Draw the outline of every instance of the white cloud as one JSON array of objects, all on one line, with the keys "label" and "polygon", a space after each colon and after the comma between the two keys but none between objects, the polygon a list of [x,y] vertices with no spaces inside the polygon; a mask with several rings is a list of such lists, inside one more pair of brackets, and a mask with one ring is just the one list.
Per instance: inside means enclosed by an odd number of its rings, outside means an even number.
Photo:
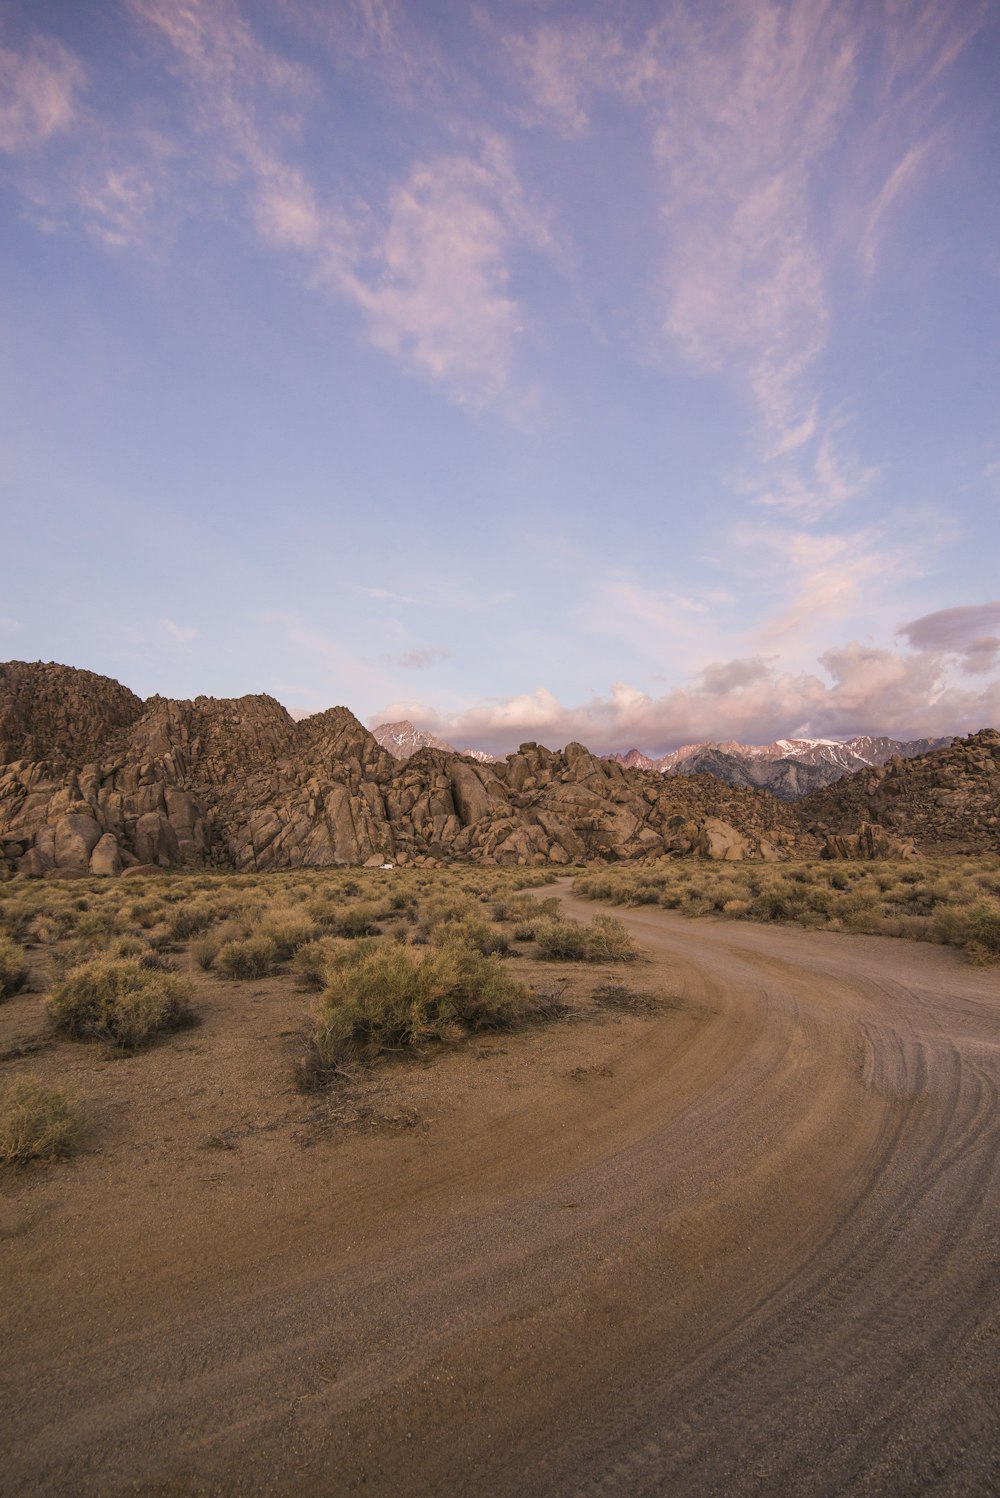
[{"label": "white cloud", "polygon": [[589,123],[584,94],[597,87],[620,89],[625,87],[632,71],[623,39],[611,27],[582,22],[568,26],[548,22],[540,25],[531,36],[510,35],[505,38],[505,48],[532,99],[534,111],[529,120],[550,120],[567,137],[583,134]]},{"label": "white cloud", "polygon": [[0,46],[0,150],[13,154],[34,149],[42,145],[53,136],[68,129],[75,114],[75,96],[84,83],[84,66],[60,43],[49,37],[35,37],[21,53]]},{"label": "white cloud", "polygon": [[182,626],[171,620],[165,618],[160,620],[160,624],[174,643],[183,646],[191,645],[198,635],[197,629],[191,626]]}]

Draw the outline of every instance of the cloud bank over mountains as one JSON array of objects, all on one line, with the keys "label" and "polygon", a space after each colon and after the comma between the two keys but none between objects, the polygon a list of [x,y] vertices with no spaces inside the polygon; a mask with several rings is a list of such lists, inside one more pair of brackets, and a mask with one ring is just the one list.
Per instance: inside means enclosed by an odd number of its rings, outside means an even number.
[{"label": "cloud bank over mountains", "polygon": [[523,739],[535,739],[552,747],[576,740],[601,753],[635,747],[661,754],[686,743],[730,739],[757,744],[794,736],[845,738],[863,731],[907,739],[973,732],[1000,720],[1000,681],[977,686],[954,684],[948,674],[957,658],[963,670],[993,652],[983,670],[994,663],[1000,640],[972,634],[987,621],[1000,621],[1000,602],[932,614],[900,627],[899,634],[916,647],[906,652],[852,645],[823,653],[820,672],[789,673],[761,658],[710,664],[688,688],[675,688],[657,697],[618,682],[609,695],[578,706],[563,704],[546,688],[448,716],[423,703],[399,702],[385,708],[385,719],[405,717],[451,742],[466,742],[494,753],[507,752]]}]

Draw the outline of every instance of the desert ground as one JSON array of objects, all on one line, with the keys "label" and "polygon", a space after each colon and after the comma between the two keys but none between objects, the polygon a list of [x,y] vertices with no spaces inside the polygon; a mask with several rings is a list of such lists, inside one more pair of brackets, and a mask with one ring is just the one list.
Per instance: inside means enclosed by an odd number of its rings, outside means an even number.
[{"label": "desert ground", "polygon": [[[514,966],[570,1003],[561,1019],[355,1070],[318,1093],[297,1090],[290,1069],[311,999],[284,976],[237,983],[194,973],[199,1024],[125,1057],[94,1042],[42,1041],[37,984],[0,1005],[0,1053],[70,1091],[86,1121],[76,1152],[63,1162],[4,1172],[0,1186],[2,1494],[490,1495],[505,1498],[639,1498],[643,1495],[989,1495],[1000,1491],[1000,1110],[1000,972],[953,949],[905,940],[615,908],[645,957],[627,968],[542,964],[525,955]],[[602,907],[573,898],[566,879],[557,888],[565,914],[587,921]],[[619,987],[617,1003],[592,1001],[602,981]]]}]

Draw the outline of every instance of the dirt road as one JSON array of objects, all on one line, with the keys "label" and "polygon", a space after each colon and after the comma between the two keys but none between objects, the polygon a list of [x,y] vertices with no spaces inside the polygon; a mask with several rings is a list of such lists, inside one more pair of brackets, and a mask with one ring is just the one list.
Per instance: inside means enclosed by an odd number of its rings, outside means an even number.
[{"label": "dirt road", "polygon": [[[401,1111],[372,1132],[327,1130],[306,1148],[282,1130],[282,1097],[241,1149],[189,1150],[182,1122],[214,1101],[183,1095],[179,1069],[155,1111],[156,1057],[116,1064],[145,1080],[127,1145],[108,1122],[105,1149],[9,1188],[2,1258],[3,1494],[489,1495],[496,1498],[638,1498],[642,1495],[984,1495],[1000,1492],[1000,1180],[1000,976],[943,949],[888,940],[683,918],[654,909],[619,914],[651,960],[627,980],[672,997],[664,1013],[540,1030],[393,1073]],[[563,895],[569,914],[596,913]]]}]

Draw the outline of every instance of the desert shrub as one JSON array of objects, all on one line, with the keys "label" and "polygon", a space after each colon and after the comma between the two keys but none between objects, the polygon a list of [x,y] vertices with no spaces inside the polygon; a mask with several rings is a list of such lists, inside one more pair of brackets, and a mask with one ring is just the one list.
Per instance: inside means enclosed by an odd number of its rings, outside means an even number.
[{"label": "desert shrub", "polygon": [[586,961],[596,961],[623,962],[637,960],[639,953],[632,939],[621,922],[610,916],[599,915],[586,928]]},{"label": "desert shrub", "polygon": [[28,976],[28,970],[23,950],[13,942],[5,938],[0,938],[0,1001],[16,993],[24,986]]},{"label": "desert shrub", "polygon": [[308,943],[299,948],[292,961],[292,970],[295,975],[305,986],[320,989],[326,986],[332,969],[338,959],[344,958],[345,941],[334,937],[324,937]]},{"label": "desert shrub", "polygon": [[588,925],[582,925],[574,921],[557,919],[540,922],[535,927],[535,937],[541,957],[548,960],[598,962],[632,961],[640,954],[621,922],[610,916],[602,915],[597,917]]},{"label": "desert shrub", "polygon": [[174,972],[147,966],[137,958],[118,959],[102,956],[71,970],[51,989],[47,1001],[49,1013],[57,1027],[74,1038],[99,1038],[131,1050],[147,1043],[159,1033],[176,1029],[192,1021],[189,981]]},{"label": "desert shrub", "polygon": [[432,935],[433,944],[440,946],[455,944],[472,948],[484,956],[495,954],[502,956],[509,955],[510,947],[506,935],[500,927],[479,917],[470,915],[458,920],[447,921],[436,926]]},{"label": "desert shrub", "polygon": [[950,909],[946,908],[936,912],[933,921],[934,931],[940,941],[961,947],[976,959],[983,960],[1000,955],[1000,906],[993,902],[979,901],[965,908]]},{"label": "desert shrub", "polygon": [[200,901],[182,904],[171,912],[166,922],[171,939],[178,941],[186,941],[204,931],[216,920],[214,908],[207,902]]},{"label": "desert shrub", "polygon": [[140,958],[152,952],[149,941],[129,933],[113,937],[83,938],[78,936],[50,953],[50,970],[53,977],[61,978],[71,970],[99,956],[119,958],[133,957]]},{"label": "desert shrub", "polygon": [[428,935],[439,925],[447,921],[459,920],[477,914],[474,900],[465,892],[446,889],[420,900],[418,908],[420,925],[423,931]]},{"label": "desert shrub", "polygon": [[968,934],[965,944],[967,949],[993,956],[1000,955],[1000,905],[994,902],[980,901],[973,905],[968,912]]},{"label": "desert shrub", "polygon": [[24,1076],[0,1088],[0,1165],[22,1165],[34,1160],[51,1160],[67,1153],[71,1148],[76,1130],[73,1116],[66,1098],[59,1092],[45,1088],[35,1078]]},{"label": "desert shrub", "polygon": [[549,960],[583,961],[586,957],[586,941],[585,928],[576,921],[555,919],[535,922],[534,933],[540,955]]},{"label": "desert shrub", "polygon": [[216,932],[206,932],[193,940],[190,944],[189,950],[193,961],[203,971],[210,971],[223,944],[223,938]]},{"label": "desert shrub", "polygon": [[554,883],[557,877],[556,873],[550,869],[539,869],[531,872],[519,870],[510,877],[510,887],[515,890],[519,890],[542,887]]},{"label": "desert shrub", "polygon": [[338,936],[351,939],[380,935],[380,929],[376,921],[375,907],[370,904],[350,906],[338,914],[333,924],[333,929]]},{"label": "desert shrub", "polygon": [[273,941],[278,961],[290,960],[298,950],[318,934],[315,922],[304,913],[297,911],[292,907],[278,907],[270,910],[262,920],[255,934]]},{"label": "desert shrub", "polygon": [[411,1050],[426,1042],[451,1040],[466,1032],[509,1027],[528,1017],[532,1005],[526,987],[512,978],[500,960],[451,944],[424,955],[394,943],[356,947],[335,966],[320,1001],[319,1017],[308,1055],[298,1071],[303,1085],[317,1085],[341,1065],[354,1060],[369,1063],[386,1053]]},{"label": "desert shrub", "polygon": [[554,918],[558,916],[561,902],[557,896],[550,896],[540,900],[524,894],[515,894],[492,897],[490,912],[493,921],[502,922],[522,921],[528,923],[539,918]]},{"label": "desert shrub", "polygon": [[255,935],[239,940],[231,940],[224,943],[215,955],[215,966],[231,978],[241,980],[257,979],[271,974],[278,959],[278,947],[270,936]]},{"label": "desert shrub", "polygon": [[75,933],[78,938],[91,940],[98,944],[113,934],[124,932],[126,925],[125,919],[120,915],[117,909],[105,906],[97,909],[89,909],[80,915],[75,924]]}]

